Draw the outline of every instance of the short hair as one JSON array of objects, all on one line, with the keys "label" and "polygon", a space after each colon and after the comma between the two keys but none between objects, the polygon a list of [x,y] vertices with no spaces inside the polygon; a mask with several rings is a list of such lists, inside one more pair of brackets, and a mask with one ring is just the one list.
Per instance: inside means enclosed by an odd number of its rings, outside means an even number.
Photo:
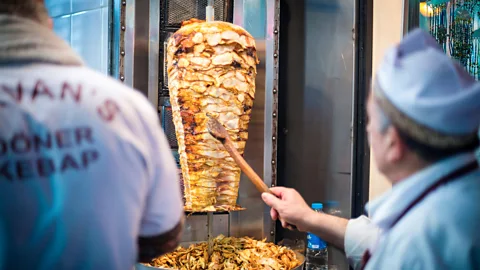
[{"label": "short hair", "polygon": [[375,101],[374,103],[375,109],[377,112],[378,117],[379,121],[379,131],[383,134],[385,133],[387,129],[391,126],[392,122],[391,121],[386,115],[380,107]]},{"label": "short hair", "polygon": [[441,149],[427,145],[427,144],[420,142],[408,134],[393,123],[389,119],[383,111],[379,106],[375,104],[377,108],[379,113],[380,129],[379,131],[383,134],[386,132],[387,128],[391,126],[395,128],[398,133],[400,138],[410,151],[414,152],[422,159],[427,162],[434,163],[455,155],[469,152],[473,153],[480,146],[480,142],[477,136],[475,140],[468,144],[460,147],[453,148]]},{"label": "short hair", "polygon": [[473,141],[466,145],[460,147],[441,149],[424,144],[413,138],[394,125],[401,139],[410,150],[416,153],[419,157],[428,162],[434,163],[458,154],[465,153],[474,153],[479,146],[479,142],[478,137]]},{"label": "short hair", "polygon": [[48,12],[43,2],[38,0],[0,0],[0,14],[16,15],[17,16],[31,19],[43,23],[48,17]]}]

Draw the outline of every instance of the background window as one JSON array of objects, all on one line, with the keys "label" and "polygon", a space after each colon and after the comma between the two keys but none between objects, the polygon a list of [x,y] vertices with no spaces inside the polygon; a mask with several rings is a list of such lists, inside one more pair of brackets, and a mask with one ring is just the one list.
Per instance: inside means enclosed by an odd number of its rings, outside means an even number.
[{"label": "background window", "polygon": [[451,0],[405,0],[409,7],[407,11],[407,15],[408,29],[419,27],[431,33],[442,47],[446,54],[460,62],[470,74],[479,81],[480,77],[480,0],[463,0],[459,1]]},{"label": "background window", "polygon": [[45,2],[50,15],[53,19],[54,25],[54,31],[62,38],[69,43],[74,50],[80,55],[88,66],[107,75],[111,74],[110,67],[110,35],[111,15],[112,9],[111,0],[46,0]]}]

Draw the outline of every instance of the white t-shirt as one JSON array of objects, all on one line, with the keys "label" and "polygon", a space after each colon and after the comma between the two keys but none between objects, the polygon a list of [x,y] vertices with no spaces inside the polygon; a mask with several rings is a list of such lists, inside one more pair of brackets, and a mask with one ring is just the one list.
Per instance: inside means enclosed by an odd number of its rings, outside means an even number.
[{"label": "white t-shirt", "polygon": [[17,67],[0,67],[0,219],[3,219],[4,243],[2,258],[4,269],[131,269],[137,259],[137,240],[139,236],[155,236],[173,229],[183,215],[182,202],[176,166],[168,144],[159,124],[157,113],[141,94],[112,79],[84,67],[69,67],[37,64]]}]

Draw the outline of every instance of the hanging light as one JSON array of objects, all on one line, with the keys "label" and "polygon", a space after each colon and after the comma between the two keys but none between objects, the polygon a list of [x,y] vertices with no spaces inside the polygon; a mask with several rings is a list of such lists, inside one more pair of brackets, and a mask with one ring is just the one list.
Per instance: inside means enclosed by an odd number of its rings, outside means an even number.
[{"label": "hanging light", "polygon": [[428,0],[428,2],[432,5],[436,5],[445,4],[449,2],[449,0]]},{"label": "hanging light", "polygon": [[425,17],[432,17],[434,13],[434,8],[430,5],[426,3],[428,2],[420,2],[420,13]]}]

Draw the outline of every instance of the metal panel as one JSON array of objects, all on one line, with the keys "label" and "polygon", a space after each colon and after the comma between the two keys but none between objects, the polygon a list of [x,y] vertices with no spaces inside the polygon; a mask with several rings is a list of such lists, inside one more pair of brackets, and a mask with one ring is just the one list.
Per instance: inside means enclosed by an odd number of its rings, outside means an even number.
[{"label": "metal panel", "polygon": [[149,71],[149,31],[150,15],[159,12],[154,10],[150,10],[150,1],[135,1],[135,24],[134,47],[134,53],[133,64],[134,68],[133,73],[133,87],[148,97],[149,75],[151,74]]},{"label": "metal panel", "polygon": [[[337,185],[331,177],[335,175],[351,175],[352,122],[354,63],[354,45],[353,38],[354,12],[354,0],[307,1],[305,5],[305,45],[304,50],[305,64],[304,77],[305,85],[304,89],[292,89],[293,93],[287,93],[287,95],[303,95],[303,104],[291,104],[298,107],[291,108],[289,112],[295,112],[298,121],[289,123],[289,130],[302,130],[299,137],[290,136],[291,150],[298,153],[301,161],[296,168],[291,166],[293,176],[288,183],[298,186],[308,202],[332,200],[339,201],[344,207],[342,211],[346,217],[350,217],[350,184],[342,185]],[[309,179],[302,181],[297,179]]]},{"label": "metal panel", "polygon": [[110,54],[111,62],[111,76],[117,79],[124,80],[124,68],[123,57],[119,52],[124,49],[124,33],[126,29],[124,22],[124,14],[125,16],[124,8],[122,5],[122,0],[112,0],[112,10],[113,8],[112,17],[112,26],[111,33],[112,37],[111,42],[111,56]]},{"label": "metal panel", "polygon": [[[279,144],[282,148],[279,155],[282,159],[279,174],[279,184],[294,188],[300,192],[309,204],[316,201],[337,201],[343,216],[349,218],[351,214],[352,196],[352,151],[354,78],[355,71],[354,28],[355,0],[284,0],[282,4],[281,50],[280,93],[280,114],[281,119]],[[339,252],[331,249],[331,264],[337,265],[339,269],[348,269],[347,262]],[[280,230],[277,239],[305,239],[304,233]]]},{"label": "metal panel", "polygon": [[[348,197],[350,193],[345,191],[346,187],[349,187],[351,183],[351,175],[342,174],[338,174],[332,172],[327,176],[329,180],[326,184],[326,189],[330,191],[328,197],[335,201],[339,202],[338,208],[341,209],[343,217],[350,218],[350,211],[345,209],[350,209],[351,202]],[[328,246],[328,261],[330,266],[337,266],[333,269],[339,269],[337,270],[346,269],[350,268],[348,262],[344,254],[344,252],[332,246]],[[345,210],[348,213],[344,213]]]},{"label": "metal panel", "polygon": [[[194,215],[190,216],[186,219],[184,231],[182,237],[181,242],[204,241],[207,239],[208,228],[207,227],[207,215]],[[213,218],[214,220],[212,229],[214,233],[214,237],[221,234],[227,236],[229,235],[229,227],[228,221],[229,217],[228,214],[223,214],[219,215],[214,215]]]},{"label": "metal panel", "polygon": [[135,6],[137,1],[133,0],[122,0],[122,11],[124,11],[124,25],[126,29],[123,33],[123,46],[120,51],[121,57],[123,61],[123,74],[121,74],[120,78],[127,86],[132,87],[134,86],[134,70],[135,36],[136,29],[135,20]]},{"label": "metal panel", "polygon": [[124,75],[124,81],[128,86],[132,87],[141,92],[146,96],[154,107],[158,108],[158,78],[159,74],[158,70],[159,60],[159,44],[160,4],[158,0],[140,1],[127,0],[121,2],[125,7],[125,24],[121,26],[122,32],[124,39],[124,47],[120,51],[120,56],[124,63],[123,67],[124,71],[123,75],[119,75],[121,80]]},{"label": "metal panel", "polygon": [[160,25],[160,0],[150,0],[149,15],[149,37],[148,60],[148,90],[147,95],[154,108],[158,108],[159,80],[159,53],[160,31],[159,29]]}]

